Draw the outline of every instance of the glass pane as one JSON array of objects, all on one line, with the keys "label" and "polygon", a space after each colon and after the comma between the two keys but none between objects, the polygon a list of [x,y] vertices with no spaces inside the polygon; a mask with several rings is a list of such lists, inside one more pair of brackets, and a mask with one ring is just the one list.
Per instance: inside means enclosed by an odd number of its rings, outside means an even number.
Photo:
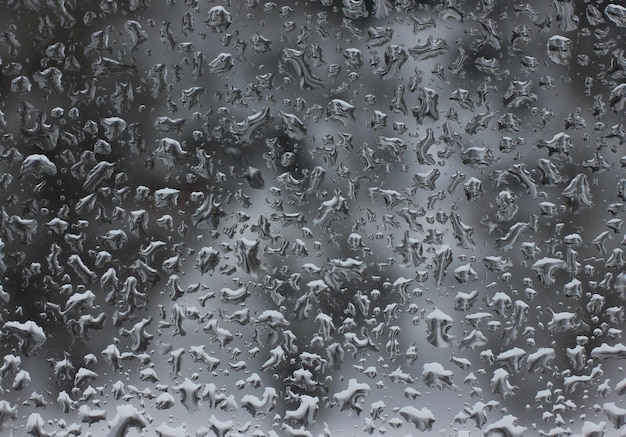
[{"label": "glass pane", "polygon": [[626,103],[626,59],[621,43],[626,25],[626,8],[618,2],[560,0],[519,2],[440,0],[324,0],[275,3],[256,0],[6,0],[0,7],[4,30],[0,37],[0,182],[4,195],[0,210],[0,350],[0,434],[11,436],[328,436],[332,435],[581,436],[622,435],[626,421],[623,330],[626,282],[623,223],[626,199],[624,107]]}]

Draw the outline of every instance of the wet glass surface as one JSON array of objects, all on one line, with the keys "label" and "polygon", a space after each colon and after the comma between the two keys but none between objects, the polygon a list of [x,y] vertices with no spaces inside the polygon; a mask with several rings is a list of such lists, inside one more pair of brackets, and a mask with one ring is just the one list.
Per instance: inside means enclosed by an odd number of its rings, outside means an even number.
[{"label": "wet glass surface", "polygon": [[623,46],[626,6],[605,1],[329,0],[275,3],[256,0],[6,0],[0,7],[3,30],[0,36],[0,183],[3,195],[0,207],[0,434],[10,436],[345,436],[349,435],[544,436],[613,436],[626,434],[624,312],[626,285],[623,218],[626,207],[625,145],[626,63]]}]

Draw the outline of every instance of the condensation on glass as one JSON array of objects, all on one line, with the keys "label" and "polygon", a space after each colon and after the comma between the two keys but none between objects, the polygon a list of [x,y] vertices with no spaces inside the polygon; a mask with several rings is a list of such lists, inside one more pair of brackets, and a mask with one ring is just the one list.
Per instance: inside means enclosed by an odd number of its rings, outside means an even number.
[{"label": "condensation on glass", "polygon": [[3,194],[0,209],[0,433],[4,436],[346,436],[350,435],[543,436],[613,436],[626,434],[624,345],[626,166],[624,115],[626,102],[625,7],[616,1],[372,0],[271,1],[249,0],[5,0],[0,7],[3,30],[0,36],[0,184]]}]

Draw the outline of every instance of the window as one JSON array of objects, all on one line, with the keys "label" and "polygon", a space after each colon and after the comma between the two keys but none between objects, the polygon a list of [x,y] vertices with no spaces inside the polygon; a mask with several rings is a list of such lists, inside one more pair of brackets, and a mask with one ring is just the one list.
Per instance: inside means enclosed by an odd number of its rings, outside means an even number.
[{"label": "window", "polygon": [[0,183],[4,194],[0,217],[1,386],[0,425],[1,435],[68,436],[317,436],[321,435],[592,436],[623,434],[626,421],[623,330],[625,289],[623,216],[626,202],[624,106],[626,101],[626,60],[621,44],[626,23],[626,9],[617,2],[560,0],[541,2],[375,0],[307,1],[209,0],[8,0],[2,7],[0,107]]}]

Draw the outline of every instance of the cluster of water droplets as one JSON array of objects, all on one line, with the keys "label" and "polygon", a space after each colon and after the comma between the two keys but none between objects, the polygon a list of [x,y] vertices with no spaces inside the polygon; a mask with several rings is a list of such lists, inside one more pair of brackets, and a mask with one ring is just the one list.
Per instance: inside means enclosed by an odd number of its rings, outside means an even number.
[{"label": "cluster of water droplets", "polygon": [[6,30],[0,35],[0,183],[6,196],[0,207],[0,333],[2,337],[0,424],[1,435],[66,436],[244,436],[417,435],[424,433],[457,436],[606,436],[626,433],[623,325],[626,282],[622,215],[626,209],[626,132],[621,123],[626,103],[626,58],[620,44],[626,23],[626,8],[615,2],[559,0],[537,2],[373,0],[275,2],[183,0],[7,0],[1,7]]}]

